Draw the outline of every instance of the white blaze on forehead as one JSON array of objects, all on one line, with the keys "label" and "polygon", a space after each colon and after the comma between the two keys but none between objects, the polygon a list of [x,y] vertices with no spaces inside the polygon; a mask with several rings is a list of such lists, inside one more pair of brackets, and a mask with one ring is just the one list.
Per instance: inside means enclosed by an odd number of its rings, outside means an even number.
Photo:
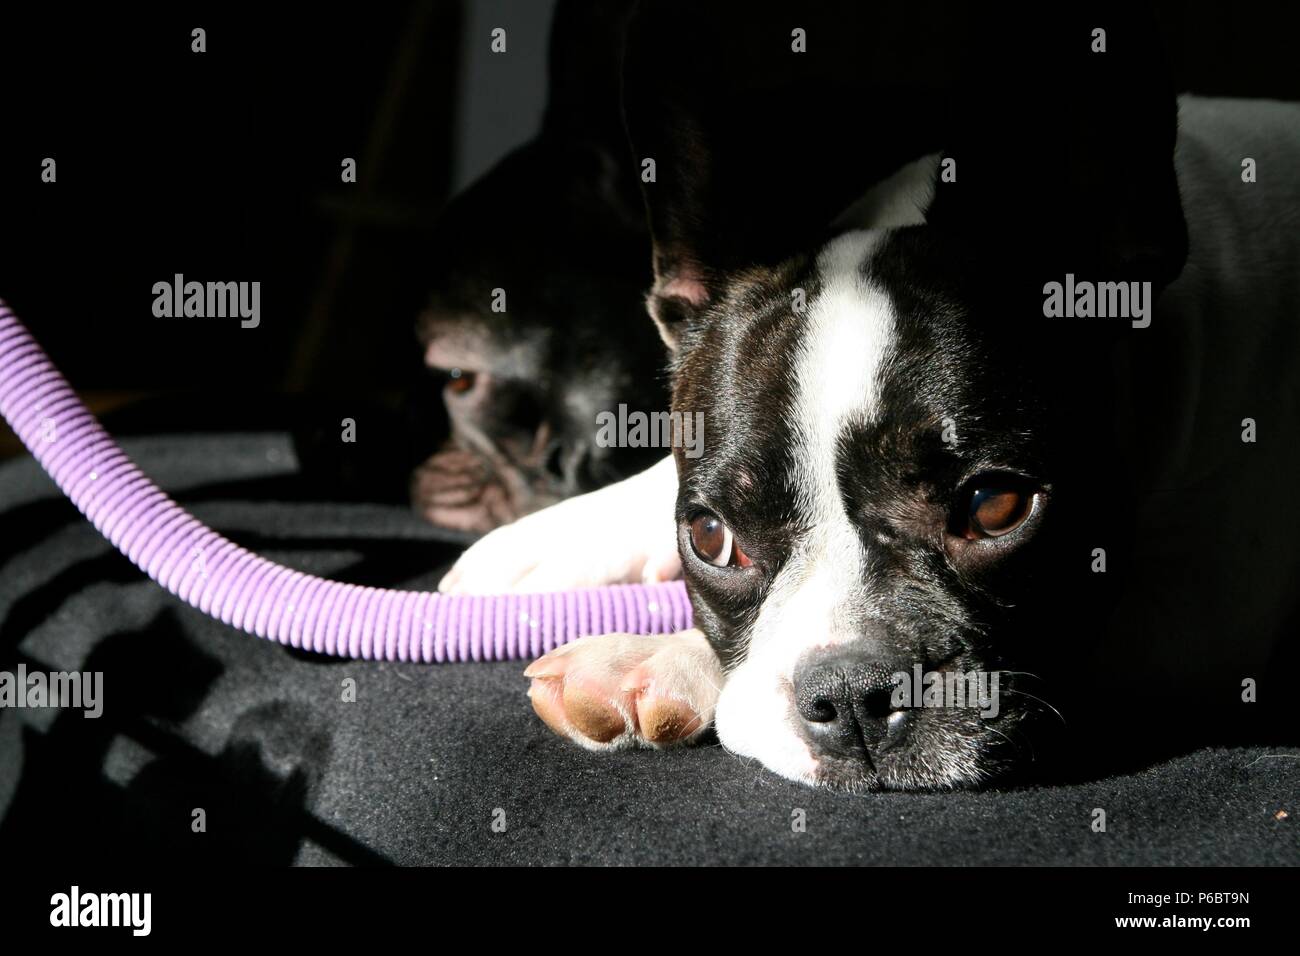
[{"label": "white blaze on forehead", "polygon": [[888,296],[866,279],[863,268],[883,234],[861,231],[844,235],[827,246],[817,260],[821,290],[810,303],[806,327],[794,361],[795,393],[789,419],[794,442],[790,452],[799,511],[810,527],[773,583],[752,634],[752,648],[774,639],[793,653],[852,637],[853,622],[844,618],[860,595],[864,552],[859,534],[846,511],[837,466],[840,439],[848,426],[870,420],[878,401],[880,372],[894,331],[894,311]]},{"label": "white blaze on forehead", "polygon": [[724,745],[794,779],[809,779],[817,764],[792,722],[791,680],[800,659],[811,650],[853,640],[859,636],[865,550],[845,508],[837,471],[838,443],[847,426],[871,420],[878,400],[880,372],[894,333],[894,311],[888,296],[864,277],[863,266],[883,234],[854,231],[827,245],[818,260],[821,290],[809,304],[806,328],[793,361],[794,399],[788,413],[792,439],[790,454],[800,515],[810,526],[770,587],[751,632],[745,656],[729,677],[717,709],[717,730]]},{"label": "white blaze on forehead", "polygon": [[837,442],[847,423],[867,420],[878,399],[880,370],[894,327],[892,304],[885,293],[868,282],[861,268],[882,236],[877,232],[852,232],[830,243],[818,258],[818,270],[823,288],[809,306],[807,325],[794,365],[796,393],[791,416],[797,446],[792,450],[799,479],[796,483],[808,513],[818,524],[845,516],[836,473]]}]

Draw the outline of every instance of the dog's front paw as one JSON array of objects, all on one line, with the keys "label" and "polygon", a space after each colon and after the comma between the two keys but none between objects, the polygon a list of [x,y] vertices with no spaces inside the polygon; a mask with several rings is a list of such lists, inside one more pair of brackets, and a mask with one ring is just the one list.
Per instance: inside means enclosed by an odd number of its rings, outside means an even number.
[{"label": "dog's front paw", "polygon": [[447,593],[545,592],[618,583],[652,582],[676,578],[680,573],[673,511],[676,493],[676,471],[671,457],[643,473],[597,491],[565,500],[493,531],[469,548],[437,587]]},{"label": "dog's front paw", "polygon": [[519,513],[504,483],[492,474],[481,457],[471,452],[455,448],[448,448],[433,455],[413,472],[410,483],[410,496],[414,509],[432,525],[456,531],[484,534],[517,518]]},{"label": "dog's front paw", "polygon": [[591,750],[658,747],[694,741],[711,724],[724,677],[719,659],[700,631],[692,629],[669,635],[644,636],[621,634],[588,636],[554,650],[533,663],[523,672],[533,680],[529,692],[535,712],[557,733]]}]

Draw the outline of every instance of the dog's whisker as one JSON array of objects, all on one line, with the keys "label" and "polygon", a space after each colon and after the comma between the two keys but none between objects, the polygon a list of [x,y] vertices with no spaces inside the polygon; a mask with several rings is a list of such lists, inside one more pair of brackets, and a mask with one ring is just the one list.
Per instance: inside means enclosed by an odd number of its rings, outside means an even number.
[{"label": "dog's whisker", "polygon": [[1021,749],[1018,743],[1006,734],[992,727],[985,726],[985,729],[1003,739],[1013,746],[1019,754]]},{"label": "dog's whisker", "polygon": [[1009,670],[1003,669],[996,672],[1000,674],[1031,677],[1038,680],[1047,681],[1042,676],[1032,672],[1015,670]]},{"label": "dog's whisker", "polygon": [[1057,708],[1041,698],[1022,690],[1012,689],[1008,689],[1005,693],[1012,694],[1016,694],[1036,701],[1048,709],[1058,717],[1064,726],[1068,726],[1068,722]]}]

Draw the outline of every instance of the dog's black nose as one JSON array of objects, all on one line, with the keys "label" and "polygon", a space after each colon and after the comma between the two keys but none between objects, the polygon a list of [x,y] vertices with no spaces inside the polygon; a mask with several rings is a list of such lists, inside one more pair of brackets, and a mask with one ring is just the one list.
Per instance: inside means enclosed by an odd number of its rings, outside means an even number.
[{"label": "dog's black nose", "polygon": [[798,668],[794,676],[795,705],[811,743],[822,751],[845,757],[870,756],[899,742],[907,731],[908,712],[891,704],[896,681],[895,674],[907,669],[860,657],[835,657],[815,661]]}]

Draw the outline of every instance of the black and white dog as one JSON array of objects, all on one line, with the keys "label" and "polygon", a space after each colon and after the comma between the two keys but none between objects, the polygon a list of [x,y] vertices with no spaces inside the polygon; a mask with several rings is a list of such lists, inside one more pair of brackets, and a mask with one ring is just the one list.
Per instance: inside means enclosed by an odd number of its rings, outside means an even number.
[{"label": "black and white dog", "polygon": [[[711,69],[728,72],[722,48],[761,41],[682,27],[667,65],[664,30],[643,22],[627,53],[626,108],[635,154],[657,158],[657,180],[645,186],[656,264],[649,308],[671,352],[674,411],[705,414],[704,455],[667,459],[638,476],[526,517],[473,545],[440,586],[447,591],[540,590],[686,575],[697,628],[668,637],[586,637],[530,666],[534,708],[555,731],[593,750],[696,740],[712,725],[723,746],[794,780],[846,790],[960,787],[994,780],[1039,758],[1041,732],[1062,722],[1103,750],[1218,726],[1260,695],[1290,691],[1267,680],[1279,640],[1297,625],[1300,395],[1293,372],[1300,349],[1300,106],[1269,102],[1175,99],[1163,89],[1146,25],[1092,18],[1057,15],[1038,26],[1034,48],[1004,55],[923,49],[917,70],[941,69],[945,81],[920,93],[953,104],[912,146],[942,151],[876,176],[893,152],[861,157],[859,185],[877,183],[814,240],[808,224],[827,212],[834,190],[762,161],[752,119],[764,113],[796,142],[772,150],[844,182],[845,151],[872,149],[842,127],[872,123],[872,111],[841,90],[823,89],[819,118],[806,128],[798,99],[821,78],[815,68],[743,105],[726,90],[711,113],[686,65],[701,60],[691,41],[714,45]],[[889,30],[871,40],[828,22],[806,31],[807,43],[901,43]],[[953,676],[980,678],[978,699],[952,702]],[[771,195],[731,188],[731,172]],[[840,129],[820,122],[838,110]]]}]

